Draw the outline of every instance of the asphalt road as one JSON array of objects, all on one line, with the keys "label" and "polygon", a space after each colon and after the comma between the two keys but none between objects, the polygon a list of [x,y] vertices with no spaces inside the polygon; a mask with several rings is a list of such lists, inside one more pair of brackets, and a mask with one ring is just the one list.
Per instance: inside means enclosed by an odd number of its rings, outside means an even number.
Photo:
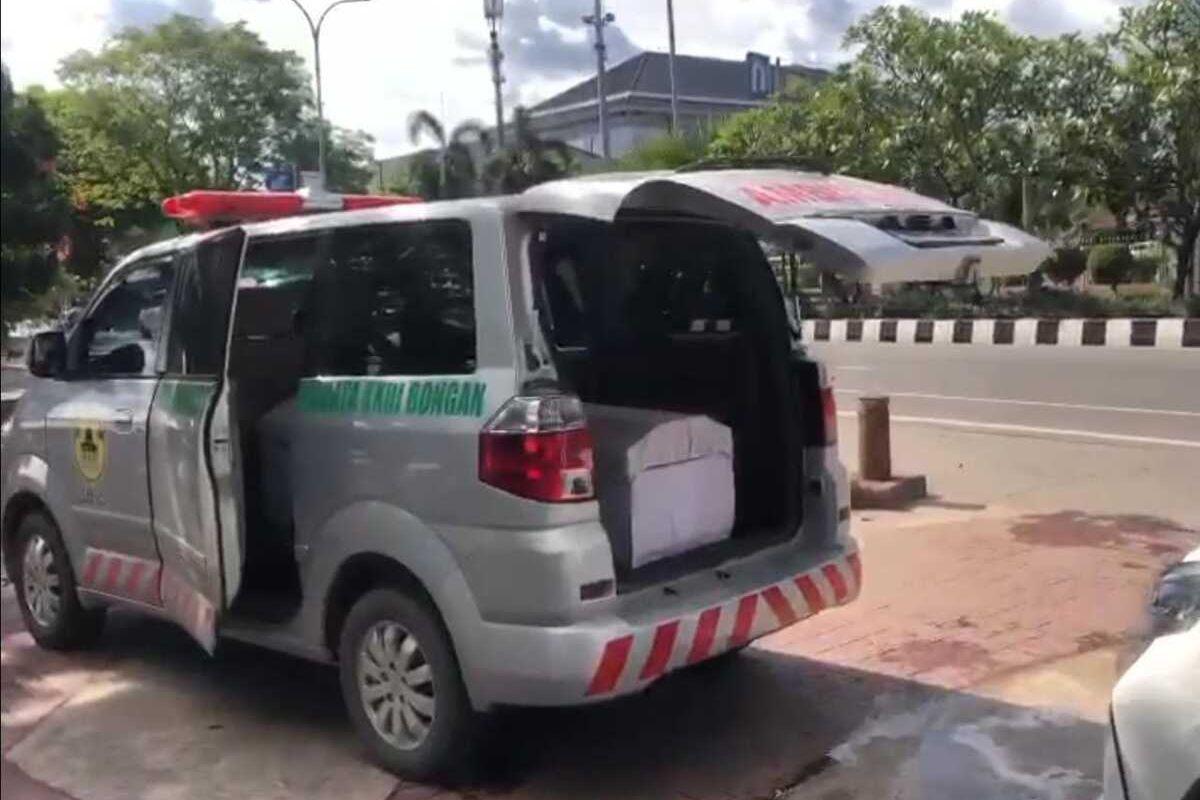
[{"label": "asphalt road", "polygon": [[1159,447],[1200,448],[1200,352],[1184,350],[1044,347],[975,347],[849,343],[813,343],[809,349],[829,366],[842,413],[852,412],[861,393],[889,394],[893,421],[901,425],[911,424],[1016,435],[1052,436],[1081,440],[1120,442]]}]

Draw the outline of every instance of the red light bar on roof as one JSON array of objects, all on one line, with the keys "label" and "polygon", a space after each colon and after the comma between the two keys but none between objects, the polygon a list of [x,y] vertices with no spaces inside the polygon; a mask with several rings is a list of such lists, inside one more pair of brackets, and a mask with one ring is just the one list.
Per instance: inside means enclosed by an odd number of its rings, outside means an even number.
[{"label": "red light bar on roof", "polygon": [[285,192],[253,192],[202,190],[195,190],[184,194],[166,198],[162,203],[162,210],[166,216],[194,225],[261,221],[311,212],[324,211],[353,210],[419,202],[421,198],[399,195],[347,195],[329,194],[313,195]]}]

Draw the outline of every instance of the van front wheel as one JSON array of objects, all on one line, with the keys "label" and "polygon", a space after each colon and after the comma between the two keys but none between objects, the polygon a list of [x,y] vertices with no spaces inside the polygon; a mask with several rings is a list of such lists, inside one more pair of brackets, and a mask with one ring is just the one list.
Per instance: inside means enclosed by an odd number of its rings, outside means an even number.
[{"label": "van front wheel", "polygon": [[66,549],[57,526],[46,514],[36,511],[25,516],[18,525],[13,553],[15,557],[9,567],[14,581],[19,608],[27,629],[41,647],[54,650],[82,649],[93,645],[101,634],[105,615],[103,609],[88,609],[83,607],[76,592],[76,584]]},{"label": "van front wheel", "polygon": [[470,760],[477,723],[463,684],[453,648],[437,614],[424,599],[394,588],[372,590],[353,605],[344,625],[339,645],[339,672],[344,699],[355,729],[377,761],[396,774],[414,780],[449,779]]}]

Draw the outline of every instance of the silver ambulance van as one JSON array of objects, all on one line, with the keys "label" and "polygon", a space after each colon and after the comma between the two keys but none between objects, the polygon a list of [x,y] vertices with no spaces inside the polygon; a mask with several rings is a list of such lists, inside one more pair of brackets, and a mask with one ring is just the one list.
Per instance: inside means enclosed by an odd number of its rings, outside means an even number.
[{"label": "silver ambulance van", "polygon": [[836,176],[778,169],[589,176],[545,184],[518,195],[282,218],[189,235],[140,249],[114,267],[70,331],[39,334],[30,344],[28,388],[3,434],[2,548],[26,625],[40,646],[62,649],[94,644],[109,607],[133,609],[177,622],[209,653],[225,637],[337,665],[350,718],[376,760],[413,779],[447,776],[469,756],[482,712],[502,704],[567,706],[635,693],[672,671],[739,649],[756,638],[855,599],[862,583],[862,560],[850,531],[847,480],[836,453],[836,414],[826,371],[805,353],[760,241],[776,240],[857,281],[943,279],[1033,269],[1047,248],[1024,233],[897,188]]}]

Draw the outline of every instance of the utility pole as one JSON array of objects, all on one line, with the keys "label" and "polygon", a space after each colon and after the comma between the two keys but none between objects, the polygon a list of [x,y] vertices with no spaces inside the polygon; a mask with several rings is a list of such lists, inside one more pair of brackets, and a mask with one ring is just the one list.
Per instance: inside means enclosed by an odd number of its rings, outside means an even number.
[{"label": "utility pole", "polygon": [[669,47],[668,57],[669,75],[671,120],[670,131],[674,134],[678,135],[678,101],[676,83],[675,56],[675,31],[673,9],[673,0],[666,0],[668,23]]},{"label": "utility pole", "polygon": [[615,14],[603,12],[603,0],[595,0],[594,13],[583,17],[582,21],[586,24],[593,25],[595,32],[595,48],[597,56],[597,89],[599,130],[601,141],[602,157],[606,160],[610,158],[610,148],[607,118],[607,102],[605,80],[606,47],[604,41],[604,26],[615,21]]},{"label": "utility pole", "polygon": [[322,25],[329,13],[336,7],[344,4],[368,2],[370,0],[337,0],[327,7],[314,24],[312,17],[298,0],[292,0],[293,4],[300,10],[308,24],[313,43],[314,55],[314,65],[318,130],[318,173],[320,177],[321,185],[320,189],[324,191],[326,179],[326,154],[325,127],[323,111],[321,68],[319,39]]},{"label": "utility pole", "polygon": [[501,70],[501,65],[503,58],[498,39],[501,20],[503,15],[503,0],[484,0],[484,14],[488,24],[490,37],[490,45],[489,52],[491,65],[492,79],[494,86],[494,99],[496,119],[496,139],[498,148],[503,149],[504,145],[504,122],[501,85],[505,82]]}]

